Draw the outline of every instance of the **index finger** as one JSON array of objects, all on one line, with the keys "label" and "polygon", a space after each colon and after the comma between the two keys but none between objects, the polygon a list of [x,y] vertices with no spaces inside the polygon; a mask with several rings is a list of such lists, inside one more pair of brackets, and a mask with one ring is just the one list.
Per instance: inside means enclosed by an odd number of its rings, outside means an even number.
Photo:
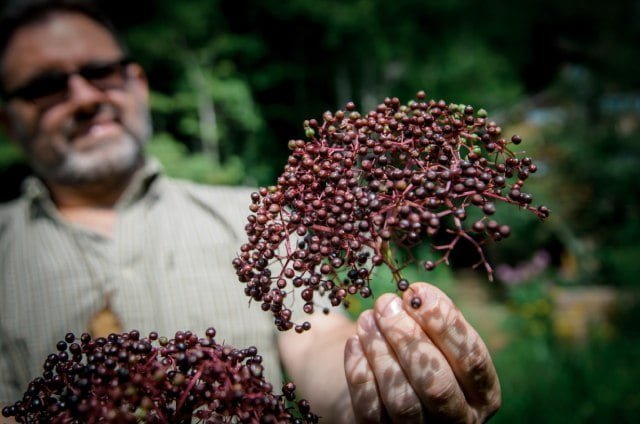
[{"label": "index finger", "polygon": [[476,331],[467,321],[448,296],[436,287],[425,283],[414,283],[403,295],[403,301],[405,309],[422,328],[429,337],[445,356],[470,403],[479,406],[485,406],[489,409],[497,410],[500,403],[500,387],[497,375],[488,350],[482,339]]}]

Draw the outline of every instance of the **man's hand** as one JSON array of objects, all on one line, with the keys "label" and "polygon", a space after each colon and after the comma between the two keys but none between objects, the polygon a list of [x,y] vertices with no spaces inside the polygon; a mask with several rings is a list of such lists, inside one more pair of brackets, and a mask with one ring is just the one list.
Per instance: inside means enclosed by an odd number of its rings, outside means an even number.
[{"label": "man's hand", "polygon": [[[500,405],[500,388],[497,376],[486,347],[475,330],[470,326],[449,298],[436,287],[423,283],[414,283],[404,294],[402,299],[394,294],[384,294],[376,301],[373,309],[364,312],[355,324],[341,313],[316,314],[308,318],[314,328],[306,333],[283,332],[278,338],[282,360],[287,371],[300,390],[297,394],[310,400],[313,411],[322,417],[322,422],[333,423],[425,422],[464,423],[482,423],[495,413]],[[414,308],[410,303],[418,298],[421,306]]]},{"label": "man's hand", "polygon": [[403,423],[445,422],[460,423],[482,423],[494,414],[500,406],[501,394],[498,377],[485,344],[448,297],[436,287],[423,283],[414,283],[400,298],[393,294],[385,294],[377,300],[372,310],[365,311],[357,321],[357,334],[349,338],[345,347],[345,371],[354,413],[358,422],[373,423],[389,421]]}]

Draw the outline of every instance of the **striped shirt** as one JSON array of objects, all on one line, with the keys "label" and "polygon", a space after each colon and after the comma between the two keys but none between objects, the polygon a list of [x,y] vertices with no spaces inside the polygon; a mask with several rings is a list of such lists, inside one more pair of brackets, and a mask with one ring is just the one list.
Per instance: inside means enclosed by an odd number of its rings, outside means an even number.
[{"label": "striped shirt", "polygon": [[105,295],[109,294],[111,309],[119,319],[125,331],[136,329],[144,335],[156,330],[161,336],[173,337],[177,330],[190,330],[201,336],[210,325],[217,329],[217,343],[224,342],[238,348],[256,346],[263,357],[267,378],[276,388],[280,388],[280,370],[272,318],[255,303],[249,304],[231,264],[243,239],[250,198],[248,189],[204,186],[172,179],[162,175],[156,162],[150,162],[138,174],[117,205],[118,218],[113,238],[107,238],[61,219],[44,185],[34,177],[25,182],[23,197],[0,207],[0,403],[8,404],[20,399],[30,380],[41,374],[45,357],[55,350],[56,343],[68,332],[79,334],[86,331],[92,317],[104,307]]}]

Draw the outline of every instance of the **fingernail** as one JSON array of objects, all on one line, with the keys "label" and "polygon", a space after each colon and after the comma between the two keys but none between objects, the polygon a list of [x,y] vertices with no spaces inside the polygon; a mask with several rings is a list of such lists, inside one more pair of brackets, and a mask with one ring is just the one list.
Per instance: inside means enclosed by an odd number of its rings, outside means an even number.
[{"label": "fingernail", "polygon": [[381,311],[381,315],[385,317],[390,317],[396,315],[403,310],[402,302],[399,297],[393,296],[387,304],[387,305],[383,307]]},{"label": "fingernail", "polygon": [[369,332],[370,331],[375,330],[376,327],[374,318],[370,312],[371,311],[365,311],[365,313],[361,314],[361,315],[358,320],[359,325],[365,332]]},{"label": "fingernail", "polygon": [[404,296],[404,300],[411,308],[416,309],[422,309],[427,310],[433,308],[436,304],[438,300],[438,295],[437,291],[430,287],[426,287],[412,292],[407,291]]}]

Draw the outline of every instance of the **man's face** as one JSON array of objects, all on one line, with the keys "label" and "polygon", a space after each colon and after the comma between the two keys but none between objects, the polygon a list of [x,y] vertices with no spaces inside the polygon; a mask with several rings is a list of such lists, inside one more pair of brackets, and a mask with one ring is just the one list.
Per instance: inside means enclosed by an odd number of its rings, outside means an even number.
[{"label": "man's face", "polygon": [[89,18],[77,13],[57,13],[45,20],[21,28],[12,37],[5,54],[3,64],[4,88],[9,93],[51,75],[65,73],[70,75],[64,88],[56,95],[26,100],[18,95],[7,102],[5,109],[7,126],[11,134],[25,152],[35,170],[47,180],[63,185],[95,183],[128,174],[139,165],[143,146],[150,136],[150,121],[148,107],[148,89],[143,72],[137,64],[116,65],[111,73],[107,70],[98,71],[98,76],[83,72],[84,76],[76,72],[116,63],[123,58],[123,52],[107,30]]}]

